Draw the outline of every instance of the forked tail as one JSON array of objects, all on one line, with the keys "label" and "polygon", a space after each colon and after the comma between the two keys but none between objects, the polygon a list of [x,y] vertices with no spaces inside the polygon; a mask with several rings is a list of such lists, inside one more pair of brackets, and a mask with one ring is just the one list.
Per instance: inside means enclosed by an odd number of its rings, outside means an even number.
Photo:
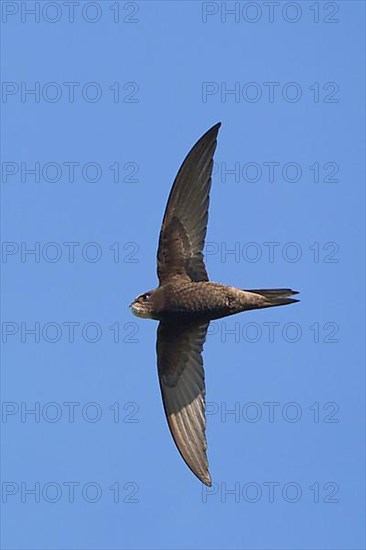
[{"label": "forked tail", "polygon": [[297,295],[299,293],[290,289],[269,289],[265,290],[261,289],[251,289],[246,291],[249,292],[254,293],[264,297],[267,301],[259,307],[270,307],[295,303],[299,301],[298,299],[290,298],[289,296]]}]

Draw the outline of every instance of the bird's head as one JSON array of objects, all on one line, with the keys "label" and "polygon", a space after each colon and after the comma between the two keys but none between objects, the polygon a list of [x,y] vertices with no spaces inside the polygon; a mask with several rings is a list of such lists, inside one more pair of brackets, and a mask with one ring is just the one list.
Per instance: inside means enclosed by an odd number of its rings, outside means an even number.
[{"label": "bird's head", "polygon": [[133,314],[139,317],[144,318],[153,318],[153,298],[154,290],[152,290],[147,292],[136,297],[134,301],[130,304]]}]

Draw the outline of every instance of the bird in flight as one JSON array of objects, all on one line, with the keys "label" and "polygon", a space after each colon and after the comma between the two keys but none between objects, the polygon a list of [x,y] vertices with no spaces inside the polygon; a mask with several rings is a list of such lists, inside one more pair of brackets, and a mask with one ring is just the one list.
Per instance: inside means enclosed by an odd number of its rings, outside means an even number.
[{"label": "bird in flight", "polygon": [[221,123],[217,123],[200,138],[187,155],[177,174],[168,199],[160,233],[157,257],[158,288],[139,295],[131,304],[132,312],[139,317],[159,320],[156,349],[159,379],[164,408],[171,434],[182,457],[193,473],[206,485],[211,486],[211,479],[208,467],[207,453],[205,407],[205,379],[202,356],[202,350],[210,321],[249,310],[290,304],[299,301],[290,297],[298,293],[288,289],[256,290],[245,290],[209,281],[203,255],[203,250],[207,227],[209,199],[214,152],[216,148],[218,133]]}]

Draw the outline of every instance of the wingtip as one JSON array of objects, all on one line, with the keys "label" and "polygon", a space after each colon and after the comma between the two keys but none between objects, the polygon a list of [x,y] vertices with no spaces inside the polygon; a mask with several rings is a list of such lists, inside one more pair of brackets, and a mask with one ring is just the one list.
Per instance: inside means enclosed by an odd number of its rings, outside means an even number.
[{"label": "wingtip", "polygon": [[219,122],[215,124],[206,132],[207,133],[204,135],[212,134],[210,133],[217,134],[220,128],[222,123],[220,122]]},{"label": "wingtip", "polygon": [[212,480],[209,472],[207,471],[205,474],[200,477],[200,479],[202,482],[204,484],[209,487],[213,486],[212,485]]}]

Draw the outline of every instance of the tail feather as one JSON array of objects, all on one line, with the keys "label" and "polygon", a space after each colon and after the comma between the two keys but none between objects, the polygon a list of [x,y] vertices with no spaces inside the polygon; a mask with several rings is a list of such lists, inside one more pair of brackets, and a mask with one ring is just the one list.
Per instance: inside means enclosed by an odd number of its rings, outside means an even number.
[{"label": "tail feather", "polygon": [[251,289],[246,291],[249,292],[254,293],[264,297],[268,302],[259,307],[270,307],[282,305],[286,305],[298,302],[300,301],[298,299],[290,298],[289,296],[297,295],[299,293],[290,289]]}]

